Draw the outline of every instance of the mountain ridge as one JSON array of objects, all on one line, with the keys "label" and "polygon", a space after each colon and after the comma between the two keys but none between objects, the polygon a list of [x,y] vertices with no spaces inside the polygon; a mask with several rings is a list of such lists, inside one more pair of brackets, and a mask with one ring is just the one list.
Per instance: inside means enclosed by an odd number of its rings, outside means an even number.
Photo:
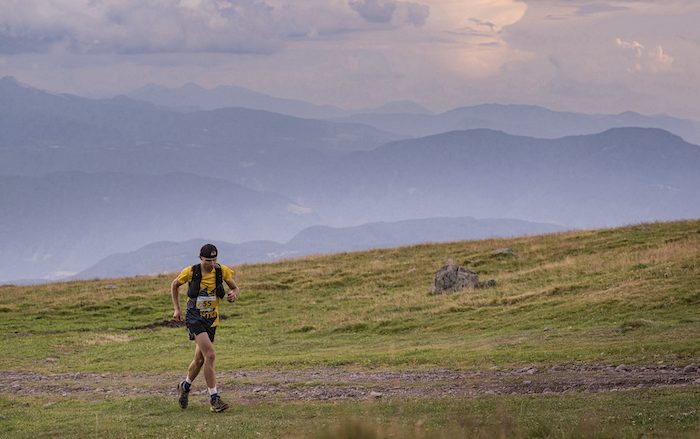
[{"label": "mountain ridge", "polygon": [[412,137],[423,137],[449,131],[479,128],[488,128],[513,134],[541,138],[558,138],[573,135],[592,134],[612,128],[627,126],[659,128],[681,136],[690,143],[700,143],[700,122],[666,115],[647,115],[629,111],[616,114],[593,114],[558,111],[535,105],[511,104],[478,104],[480,105],[459,107],[437,114],[375,114],[360,113],[331,120],[359,122],[399,134]]},{"label": "mountain ridge", "polygon": [[250,109],[240,107],[185,113],[162,109],[148,102],[134,100],[124,96],[108,99],[91,99],[67,94],[57,95],[22,85],[15,80],[5,77],[0,84],[0,101],[9,104],[0,110],[0,145],[10,150],[29,147],[77,147],[90,149],[116,147],[123,149],[130,147],[184,147],[188,144],[203,144],[219,148],[250,149],[250,143],[265,144],[268,149],[316,149],[320,151],[333,152],[341,150],[369,149],[399,136],[356,123],[341,123],[312,119],[305,119],[262,110]]},{"label": "mountain ridge", "polygon": [[[56,262],[51,272],[77,271],[71,261],[83,254],[57,256],[61,246],[85,245],[103,234],[114,244],[106,253],[129,249],[124,243],[142,231],[137,219],[147,223],[153,233],[143,235],[138,244],[172,237],[185,239],[195,236],[191,215],[180,218],[180,234],[174,234],[177,218],[164,218],[162,212],[174,209],[161,203],[164,198],[179,203],[173,187],[195,199],[195,189],[212,176],[219,179],[208,186],[227,188],[234,197],[222,212],[232,217],[231,225],[213,221],[217,211],[202,205],[218,238],[287,240],[311,223],[342,228],[380,221],[394,222],[416,218],[451,217],[509,218],[574,227],[598,227],[657,220],[700,217],[700,159],[698,147],[669,132],[654,128],[612,128],[602,132],[545,139],[482,128],[446,132],[425,137],[402,139],[364,127],[337,124],[237,108],[188,113],[167,112],[147,104],[120,97],[104,102],[66,95],[50,95],[5,78],[0,84],[0,98],[4,89],[39,97],[23,106],[0,106],[0,137],[9,147],[0,148],[0,174],[2,178],[6,229],[0,231],[6,260],[15,264],[16,229],[33,223],[41,233],[52,228],[52,215],[62,219],[65,229],[42,237],[26,256],[37,267]],[[85,187],[54,177],[51,184],[45,174],[57,172],[104,173],[102,183],[78,174]],[[130,174],[103,195],[88,192],[113,180],[109,173]],[[183,180],[174,179],[167,188],[161,183],[176,169],[189,175]],[[142,210],[171,229],[158,227],[133,209],[139,202]],[[264,208],[250,200],[250,192],[269,203]],[[12,123],[25,117],[34,125],[16,128]],[[103,221],[129,239],[104,231]],[[261,227],[240,223],[241,218],[255,218]],[[122,223],[113,222],[121,211],[109,204],[122,203]],[[20,180],[22,175],[44,180],[40,188],[33,180]],[[233,204],[239,201],[248,208],[234,213]],[[111,116],[103,121],[95,106]],[[12,277],[36,277],[35,273],[25,272]],[[65,136],[66,142],[54,142],[53,135]],[[83,221],[98,213],[102,216],[87,224]],[[484,106],[491,111],[502,111],[502,107]],[[57,106],[43,106],[42,99]],[[73,198],[85,199],[79,206]]]},{"label": "mountain ridge", "polygon": [[278,194],[255,191],[225,180],[183,173],[172,173],[160,176],[116,173],[63,172],[40,177],[18,176],[0,176],[0,204],[4,207],[0,212],[0,241],[4,245],[0,257],[0,279],[32,278],[48,276],[52,273],[79,271],[97,258],[101,258],[117,251],[124,251],[150,241],[198,236],[201,230],[207,230],[210,236],[221,239],[238,240],[266,237],[284,239],[318,220],[312,211],[295,209],[292,201]]},{"label": "mountain ridge", "polygon": [[444,242],[468,239],[485,239],[497,237],[511,237],[564,231],[564,227],[551,224],[542,224],[512,219],[494,218],[479,219],[468,217],[455,218],[429,218],[390,222],[378,222],[343,228],[323,226],[311,226],[302,230],[285,243],[270,241],[249,241],[236,244],[209,239],[192,239],[182,242],[162,242],[152,243],[133,251],[110,255],[71,278],[76,279],[86,279],[98,277],[115,277],[140,274],[155,274],[172,271],[191,260],[202,244],[215,241],[223,261],[234,264],[272,261],[315,254],[323,254],[404,246],[432,242]]}]

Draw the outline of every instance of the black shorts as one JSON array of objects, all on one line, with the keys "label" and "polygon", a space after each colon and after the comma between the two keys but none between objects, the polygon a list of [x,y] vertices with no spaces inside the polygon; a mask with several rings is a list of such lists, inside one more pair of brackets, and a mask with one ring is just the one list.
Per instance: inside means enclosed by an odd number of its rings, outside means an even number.
[{"label": "black shorts", "polygon": [[196,335],[205,332],[207,333],[209,338],[212,343],[214,342],[215,335],[217,327],[213,327],[205,324],[202,322],[195,322],[189,323],[188,321],[187,325],[187,329],[190,340],[194,340]]}]

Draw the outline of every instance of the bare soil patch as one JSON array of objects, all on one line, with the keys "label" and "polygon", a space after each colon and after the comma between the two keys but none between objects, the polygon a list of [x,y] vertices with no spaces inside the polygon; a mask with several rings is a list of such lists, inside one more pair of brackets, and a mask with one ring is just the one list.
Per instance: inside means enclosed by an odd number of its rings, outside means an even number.
[{"label": "bare soil patch", "polygon": [[[555,394],[603,392],[662,387],[700,387],[700,365],[679,366],[667,365],[643,366],[608,365],[556,365],[545,368],[530,367],[518,369],[458,371],[450,370],[402,371],[351,371],[339,369],[249,371],[237,370],[217,371],[218,386],[229,397],[243,402],[267,400],[274,401],[359,399],[408,397],[412,398],[469,397],[492,395]],[[169,373],[81,373],[46,374],[16,371],[0,371],[0,393],[21,394],[59,394],[65,396],[80,394],[94,397],[156,395],[175,396],[177,383],[184,376],[184,369],[181,374]],[[202,376],[194,382],[193,395],[204,395],[206,391]]]}]

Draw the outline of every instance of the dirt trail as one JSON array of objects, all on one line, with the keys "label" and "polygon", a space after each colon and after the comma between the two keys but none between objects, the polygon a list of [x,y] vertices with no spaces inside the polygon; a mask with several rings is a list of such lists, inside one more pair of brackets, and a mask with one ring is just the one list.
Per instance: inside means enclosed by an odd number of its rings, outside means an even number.
[{"label": "dirt trail", "polygon": [[[643,367],[618,365],[558,365],[553,367],[470,371],[437,370],[417,371],[350,371],[338,369],[255,371],[217,371],[219,387],[232,397],[244,401],[257,401],[322,400],[409,397],[469,397],[498,394],[528,394],[604,392],[637,388],[642,389],[673,386],[688,387],[700,387],[700,365],[678,366],[663,365]],[[101,396],[175,395],[175,387],[181,375],[157,373],[85,373],[43,374],[28,372],[0,371],[0,393],[29,394],[79,394]],[[203,376],[194,383],[193,395],[204,394]]]}]

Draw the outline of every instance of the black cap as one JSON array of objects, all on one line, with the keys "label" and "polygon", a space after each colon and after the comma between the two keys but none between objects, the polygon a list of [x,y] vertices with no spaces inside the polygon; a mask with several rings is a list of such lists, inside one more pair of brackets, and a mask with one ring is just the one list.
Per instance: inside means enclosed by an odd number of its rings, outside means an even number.
[{"label": "black cap", "polygon": [[209,258],[216,258],[218,254],[217,247],[212,244],[205,244],[200,250],[200,257]]}]

